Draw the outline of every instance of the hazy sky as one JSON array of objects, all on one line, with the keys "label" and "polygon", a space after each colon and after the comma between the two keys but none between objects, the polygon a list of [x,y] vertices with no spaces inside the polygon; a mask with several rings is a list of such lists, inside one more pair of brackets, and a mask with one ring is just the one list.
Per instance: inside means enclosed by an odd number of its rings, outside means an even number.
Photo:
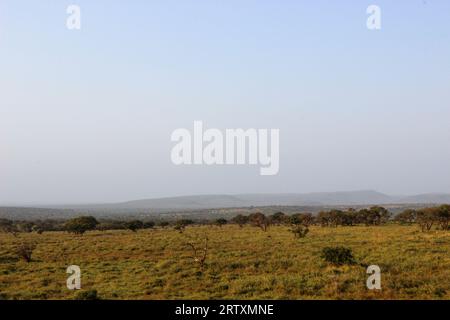
[{"label": "hazy sky", "polygon": [[[0,204],[104,202],[189,194],[327,191],[369,189],[394,194],[408,194],[430,192],[450,192],[450,0],[360,1],[243,0],[111,1],[42,1],[0,0]],[[194,120],[202,120],[208,128],[280,128],[280,172],[274,176],[259,176],[259,166],[175,166],[170,159],[172,130],[184,127],[192,130]],[[366,28],[366,7],[371,4],[381,6],[382,30],[371,31]],[[69,31],[66,27],[66,9],[71,3],[81,6],[81,31]]]}]

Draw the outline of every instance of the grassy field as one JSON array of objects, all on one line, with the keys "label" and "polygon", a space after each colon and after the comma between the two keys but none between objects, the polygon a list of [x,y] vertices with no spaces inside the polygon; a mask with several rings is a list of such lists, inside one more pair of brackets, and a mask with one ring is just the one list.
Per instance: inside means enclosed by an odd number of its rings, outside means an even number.
[{"label": "grassy field", "polygon": [[[227,225],[222,227],[210,226],[188,226],[183,234],[171,229],[141,230],[137,232],[125,231],[93,231],[81,236],[58,232],[21,234],[16,238],[9,234],[0,234],[0,299],[74,299],[80,291],[97,290],[100,298],[105,299],[450,299],[450,233],[443,231],[420,232],[417,226],[392,225],[366,227],[362,226],[330,228],[312,227],[306,238],[296,240],[287,227],[273,226],[266,233],[256,227]],[[336,267],[324,262],[321,256],[322,247],[343,245],[352,249],[358,264]],[[71,291],[66,288],[66,268],[70,265],[79,265],[82,273],[82,290]],[[373,264],[380,266],[382,274],[382,290],[367,290],[366,285],[367,274],[365,266]],[[186,244],[191,241],[200,246],[205,236],[209,238],[206,264],[203,269],[193,260],[193,250]],[[14,252],[17,245],[25,241],[34,241],[37,245],[30,263],[20,260]]]}]

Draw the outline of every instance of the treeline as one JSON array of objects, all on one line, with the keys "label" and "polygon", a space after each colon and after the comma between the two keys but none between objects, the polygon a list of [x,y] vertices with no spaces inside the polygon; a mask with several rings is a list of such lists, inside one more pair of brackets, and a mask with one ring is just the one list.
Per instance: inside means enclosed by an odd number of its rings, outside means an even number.
[{"label": "treeline", "polygon": [[418,210],[408,209],[397,215],[395,218],[396,221],[402,224],[409,224],[418,223],[422,231],[427,231],[431,229],[434,225],[444,230],[449,230],[450,220],[450,205],[442,205],[438,207],[425,208]]},{"label": "treeline", "polygon": [[162,221],[157,224],[152,221],[130,220],[131,221],[108,220],[103,220],[99,221],[95,218],[90,216],[84,216],[66,220],[56,220],[50,219],[46,220],[26,221],[15,221],[7,219],[0,219],[0,232],[9,233],[16,236],[19,233],[26,233],[35,232],[41,235],[43,232],[60,231],[66,231],[71,233],[80,234],[90,230],[99,230],[103,231],[110,230],[127,230],[136,231],[140,229],[149,229],[156,226],[165,227],[169,225],[170,222]]},{"label": "treeline", "polygon": [[268,216],[264,216],[262,213],[257,213],[246,216],[239,215],[230,220],[240,225],[248,224],[260,226],[260,225],[265,226],[263,229],[270,225],[299,225],[299,224],[307,226],[312,225],[319,225],[325,227],[350,226],[361,224],[368,225],[381,225],[386,223],[391,219],[391,214],[386,208],[375,206],[368,209],[357,210],[353,209],[349,209],[345,211],[339,210],[321,211],[315,216],[310,213],[300,213],[291,215],[287,215],[282,212],[278,212]]},{"label": "treeline", "polygon": [[419,210],[407,209],[394,217],[386,208],[379,206],[358,210],[353,209],[321,211],[316,216],[309,213],[300,213],[289,215],[282,212],[277,212],[271,215],[265,215],[260,212],[244,215],[240,214],[229,220],[223,219],[195,221],[188,219],[180,219],[176,221],[160,221],[156,223],[152,221],[131,220],[127,221],[111,220],[98,220],[91,216],[84,216],[67,220],[57,220],[15,221],[7,219],[0,219],[0,231],[14,235],[20,233],[33,232],[40,233],[54,231],[65,231],[76,234],[82,234],[90,230],[127,230],[136,231],[142,229],[161,228],[172,227],[182,233],[188,225],[215,225],[220,227],[227,224],[233,224],[241,226],[250,225],[265,231],[272,225],[283,225],[290,226],[293,233],[300,237],[305,236],[309,230],[309,226],[314,225],[325,227],[352,226],[358,225],[377,226],[385,224],[390,221],[402,224],[418,224],[422,231],[430,231],[433,227],[444,230],[449,230],[450,222],[450,204],[437,207],[424,208]]}]

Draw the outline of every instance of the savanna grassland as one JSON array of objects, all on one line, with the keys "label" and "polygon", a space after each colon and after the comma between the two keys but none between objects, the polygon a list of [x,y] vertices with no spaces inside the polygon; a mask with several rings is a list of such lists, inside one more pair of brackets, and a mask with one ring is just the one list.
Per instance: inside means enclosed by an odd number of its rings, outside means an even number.
[{"label": "savanna grassland", "polygon": [[[416,225],[408,226],[389,224],[381,226],[359,226],[328,228],[313,225],[305,238],[295,238],[286,226],[272,226],[266,232],[247,225],[241,228],[237,225],[213,226],[189,226],[181,233],[171,228],[159,228],[141,230],[91,231],[80,236],[63,232],[23,233],[15,237],[10,234],[0,233],[0,299],[74,299],[82,291],[97,290],[99,298],[104,299],[450,299],[450,232],[439,230],[421,232]],[[340,245],[351,248],[357,263],[352,265],[332,266],[320,258],[323,247]],[[66,289],[66,268],[70,265],[78,265],[81,269],[82,289],[73,291]],[[367,290],[366,285],[366,267],[373,264],[380,266],[382,290]],[[31,262],[21,261],[13,251],[23,241],[32,241],[36,243]],[[205,236],[209,239],[204,267],[194,260],[193,251],[188,242],[202,249]]]}]

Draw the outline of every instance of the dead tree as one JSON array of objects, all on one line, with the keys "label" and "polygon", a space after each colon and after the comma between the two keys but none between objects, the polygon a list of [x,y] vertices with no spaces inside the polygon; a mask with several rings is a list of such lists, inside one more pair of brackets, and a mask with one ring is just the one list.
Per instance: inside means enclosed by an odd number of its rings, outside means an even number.
[{"label": "dead tree", "polygon": [[194,262],[199,264],[200,268],[203,269],[205,265],[206,260],[208,251],[208,237],[205,237],[204,242],[204,246],[199,248],[193,241],[187,243],[188,246],[192,248],[193,252],[193,256]]}]

